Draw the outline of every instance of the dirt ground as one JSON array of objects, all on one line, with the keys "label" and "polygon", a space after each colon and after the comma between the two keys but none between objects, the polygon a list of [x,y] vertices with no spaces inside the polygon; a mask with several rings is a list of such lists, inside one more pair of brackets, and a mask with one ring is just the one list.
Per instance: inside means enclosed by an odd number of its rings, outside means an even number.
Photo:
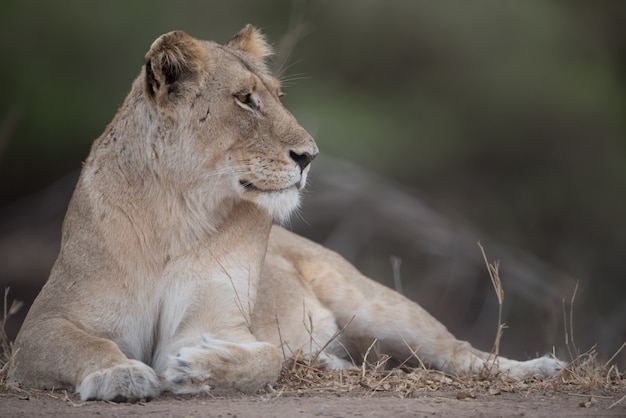
[{"label": "dirt ground", "polygon": [[78,395],[64,391],[51,391],[17,388],[6,384],[6,367],[0,369],[0,418],[17,417],[77,417],[94,416],[117,417],[144,415],[154,417],[205,417],[228,418],[257,417],[428,417],[432,416],[453,417],[552,417],[603,416],[626,417],[626,375],[613,366],[607,369],[591,351],[574,360],[561,373],[546,379],[511,380],[504,375],[451,376],[436,370],[424,368],[384,368],[386,361],[347,370],[322,370],[296,357],[286,364],[278,381],[261,389],[256,395],[245,395],[233,390],[216,388],[203,395],[176,395],[166,392],[152,401],[120,404],[101,401],[81,401]]},{"label": "dirt ground", "polygon": [[258,417],[414,417],[444,416],[457,417],[483,416],[488,417],[529,417],[626,416],[626,400],[608,409],[625,395],[621,392],[596,391],[592,393],[571,393],[551,390],[490,394],[445,389],[415,393],[409,398],[399,397],[397,393],[365,391],[361,393],[320,390],[318,393],[311,391],[248,396],[237,393],[214,393],[197,396],[178,396],[167,394],[151,401],[132,404],[120,404],[98,401],[83,402],[74,394],[64,392],[26,391],[0,391],[0,417],[69,417],[100,416],[116,417],[146,415],[153,417],[220,417],[225,418]]}]

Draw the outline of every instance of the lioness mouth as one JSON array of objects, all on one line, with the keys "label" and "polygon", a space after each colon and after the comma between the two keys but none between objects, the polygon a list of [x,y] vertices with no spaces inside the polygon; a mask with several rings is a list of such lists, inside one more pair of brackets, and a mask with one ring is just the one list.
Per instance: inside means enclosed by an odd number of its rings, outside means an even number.
[{"label": "lioness mouth", "polygon": [[283,188],[279,189],[262,189],[255,186],[252,182],[244,180],[240,180],[239,182],[241,186],[245,188],[247,192],[248,191],[253,192],[270,193],[281,192],[286,190],[290,188],[290,187]]},{"label": "lioness mouth", "polygon": [[251,191],[261,191],[255,187],[251,182],[243,180],[240,180],[239,182],[241,186],[243,186],[246,190]]}]

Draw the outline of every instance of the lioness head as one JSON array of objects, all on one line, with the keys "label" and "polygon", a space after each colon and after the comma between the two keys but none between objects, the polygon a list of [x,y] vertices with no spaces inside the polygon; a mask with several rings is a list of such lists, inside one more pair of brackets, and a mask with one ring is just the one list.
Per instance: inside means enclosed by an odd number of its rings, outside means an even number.
[{"label": "lioness head", "polygon": [[304,187],[310,164],[319,152],[313,140],[281,103],[282,92],[279,81],[268,72],[264,60],[270,53],[270,49],[260,33],[249,24],[223,46],[212,42],[198,40],[181,31],[168,33],[157,38],[146,55],[144,69],[134,85],[136,103],[126,102],[131,106],[144,107],[148,116],[144,127],[151,142],[147,150],[136,151],[150,154],[152,175],[180,190],[205,190],[213,202],[242,199],[253,202],[277,219],[284,219],[299,205],[299,191]]}]

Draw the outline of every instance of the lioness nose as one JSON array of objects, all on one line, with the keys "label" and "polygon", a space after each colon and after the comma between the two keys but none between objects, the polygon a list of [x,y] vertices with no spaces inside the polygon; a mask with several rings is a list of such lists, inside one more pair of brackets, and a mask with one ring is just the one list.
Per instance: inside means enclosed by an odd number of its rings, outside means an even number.
[{"label": "lioness nose", "polygon": [[298,153],[292,150],[289,153],[290,157],[297,163],[301,170],[304,170],[313,160],[317,155],[317,153],[313,154],[307,153],[309,152]]}]

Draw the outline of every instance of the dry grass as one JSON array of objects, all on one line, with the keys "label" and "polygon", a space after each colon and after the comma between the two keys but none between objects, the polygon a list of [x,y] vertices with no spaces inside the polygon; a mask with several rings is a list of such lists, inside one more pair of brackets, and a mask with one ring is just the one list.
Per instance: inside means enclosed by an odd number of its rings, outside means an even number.
[{"label": "dry grass", "polygon": [[385,369],[386,358],[375,364],[369,364],[355,370],[322,370],[304,359],[294,358],[284,370],[277,384],[270,388],[271,396],[278,397],[286,395],[297,396],[316,396],[321,394],[350,395],[366,398],[377,397],[386,397],[407,398],[429,396],[455,397],[459,399],[496,396],[507,394],[515,394],[521,399],[528,396],[573,396],[578,407],[590,408],[601,399],[610,400],[609,410],[625,402],[626,396],[626,378],[617,368],[598,361],[594,349],[577,357],[562,374],[543,380],[533,379],[518,381],[511,381],[501,377],[453,377],[438,371],[421,368],[410,369],[402,368]]},{"label": "dry grass", "polygon": [[288,362],[274,390],[283,393],[312,394],[325,392],[346,393],[361,393],[367,396],[383,392],[392,393],[400,397],[409,397],[421,390],[436,390],[442,387],[454,385],[454,380],[441,372],[424,369],[414,369],[394,368],[387,370],[384,366],[390,358],[384,357],[375,364],[363,364],[362,367],[349,370],[325,370],[298,355]]},{"label": "dry grass", "polygon": [[365,364],[352,370],[327,370],[307,359],[297,355],[289,361],[283,371],[279,380],[270,390],[274,396],[288,395],[311,396],[318,394],[355,394],[366,398],[374,396],[391,396],[401,398],[418,397],[432,392],[455,393],[458,399],[472,398],[479,394],[495,396],[507,393],[516,393],[523,396],[530,393],[555,394],[572,394],[581,396],[580,407],[589,407],[594,401],[594,397],[610,397],[617,400],[610,407],[623,403],[626,395],[618,399],[619,395],[626,393],[626,376],[616,366],[601,362],[597,358],[597,352],[593,349],[574,359],[562,373],[549,379],[528,379],[515,382],[503,376],[467,376],[461,377],[451,376],[439,371],[427,369],[423,367],[417,368],[398,367],[389,369],[385,367],[389,359],[384,357],[375,364]]}]

